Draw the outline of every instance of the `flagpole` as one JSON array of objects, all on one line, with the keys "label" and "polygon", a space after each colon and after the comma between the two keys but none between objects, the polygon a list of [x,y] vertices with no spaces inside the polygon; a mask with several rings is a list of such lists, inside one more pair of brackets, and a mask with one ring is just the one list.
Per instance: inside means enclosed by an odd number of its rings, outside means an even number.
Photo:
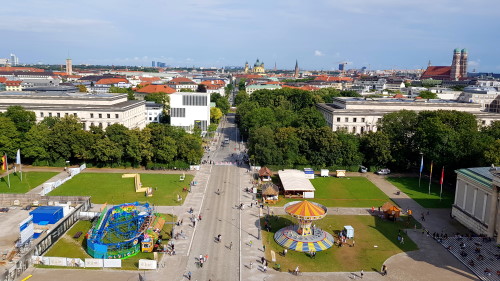
[{"label": "flagpole", "polygon": [[431,185],[432,173],[433,163],[431,160],[430,173],[429,182],[428,193],[430,196]]},{"label": "flagpole", "polygon": [[442,198],[443,180],[444,182],[444,167],[443,165],[442,172],[440,182],[440,202]]},{"label": "flagpole", "polygon": [[421,153],[421,164],[420,168],[419,183],[419,190],[421,186],[421,178],[423,167],[423,154],[421,151],[420,155]]},{"label": "flagpole", "polygon": [[9,190],[11,186],[10,183],[10,175],[8,167],[7,155],[5,154],[6,169],[8,178],[8,186]]}]

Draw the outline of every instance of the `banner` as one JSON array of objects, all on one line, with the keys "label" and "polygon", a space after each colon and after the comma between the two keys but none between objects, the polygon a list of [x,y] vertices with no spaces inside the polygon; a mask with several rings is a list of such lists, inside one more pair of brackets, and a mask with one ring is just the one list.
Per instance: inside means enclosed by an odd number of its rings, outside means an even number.
[{"label": "banner", "polygon": [[157,269],[157,262],[155,260],[151,260],[141,259],[139,261],[139,269],[153,269],[151,270]]},{"label": "banner", "polygon": [[103,267],[103,259],[99,259],[87,258],[85,260],[85,267]]},{"label": "banner", "polygon": [[2,158],[2,170],[7,170],[7,155],[5,154]]}]

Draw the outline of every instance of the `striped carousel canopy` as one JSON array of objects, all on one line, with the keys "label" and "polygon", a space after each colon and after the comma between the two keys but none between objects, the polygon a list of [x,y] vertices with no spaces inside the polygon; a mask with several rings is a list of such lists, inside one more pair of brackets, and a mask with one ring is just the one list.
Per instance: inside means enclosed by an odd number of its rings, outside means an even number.
[{"label": "striped carousel canopy", "polygon": [[327,208],[319,204],[305,200],[303,201],[299,201],[291,202],[285,205],[285,212],[292,216],[300,219],[315,220],[323,218],[326,214]]}]

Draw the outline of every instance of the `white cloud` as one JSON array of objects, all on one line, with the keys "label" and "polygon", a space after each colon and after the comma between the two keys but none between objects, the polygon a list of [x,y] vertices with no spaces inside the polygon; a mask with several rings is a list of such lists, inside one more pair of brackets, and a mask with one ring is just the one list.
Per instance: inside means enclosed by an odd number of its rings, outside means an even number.
[{"label": "white cloud", "polygon": [[315,50],[314,53],[315,56],[319,56],[320,57],[326,55],[324,53],[318,50]]}]

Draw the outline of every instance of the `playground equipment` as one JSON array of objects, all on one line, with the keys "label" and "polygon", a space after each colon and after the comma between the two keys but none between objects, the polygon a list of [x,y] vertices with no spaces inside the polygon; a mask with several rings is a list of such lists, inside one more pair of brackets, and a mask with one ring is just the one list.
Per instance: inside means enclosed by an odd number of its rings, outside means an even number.
[{"label": "playground equipment", "polygon": [[124,174],[123,173],[122,178],[134,178],[134,184],[136,192],[145,192],[145,196],[150,197],[154,196],[153,195],[153,189],[150,187],[143,187],[141,182],[140,175],[141,174]]},{"label": "playground equipment", "polygon": [[128,203],[115,206],[109,209],[105,208],[102,212],[99,218],[87,234],[87,252],[94,258],[121,259],[136,255],[140,250],[140,242],[144,238],[143,234],[148,231],[155,220],[155,215],[153,215],[152,210],[148,203],[143,204],[135,202],[133,203]]},{"label": "playground equipment", "polygon": [[274,236],[275,241],[282,246],[289,249],[301,252],[320,251],[328,249],[334,245],[334,239],[332,235],[325,231],[317,227],[311,228],[312,222],[323,218],[327,212],[327,208],[319,204],[305,200],[290,202],[284,206],[285,212],[293,217],[298,219],[299,224],[286,227],[277,231]]}]

